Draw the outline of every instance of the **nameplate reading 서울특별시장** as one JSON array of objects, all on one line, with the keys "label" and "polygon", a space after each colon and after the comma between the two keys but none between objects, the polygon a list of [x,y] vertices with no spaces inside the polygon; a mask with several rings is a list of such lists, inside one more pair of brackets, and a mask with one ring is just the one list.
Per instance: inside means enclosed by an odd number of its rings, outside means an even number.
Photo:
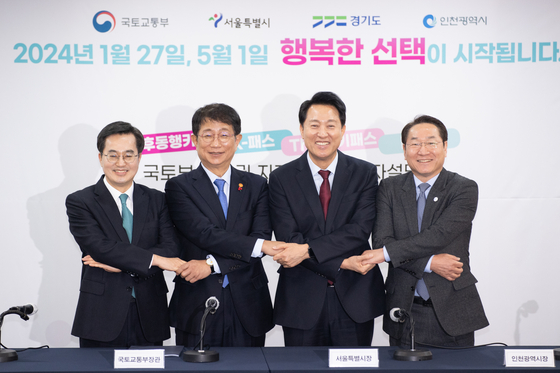
[{"label": "nameplate reading \uc11c\uc6b8\ud2b9\ubcc4\uc2dc\uc7a5", "polygon": [[373,349],[329,349],[329,367],[379,367],[378,353],[378,349]]}]

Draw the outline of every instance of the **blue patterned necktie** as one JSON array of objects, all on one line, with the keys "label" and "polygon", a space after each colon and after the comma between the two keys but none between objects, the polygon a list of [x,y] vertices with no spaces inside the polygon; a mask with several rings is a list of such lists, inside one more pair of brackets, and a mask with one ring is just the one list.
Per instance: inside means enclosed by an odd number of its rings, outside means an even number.
[{"label": "blue patterned necktie", "polygon": [[[224,191],[225,180],[221,179],[217,179],[213,182],[218,188],[218,196],[224,215],[226,222],[227,220],[228,202],[225,194]],[[228,277],[226,274],[223,279],[222,287],[225,288],[229,283]]]},{"label": "blue patterned necktie", "polygon": [[[122,207],[122,212],[123,226],[127,234],[130,243],[131,241],[132,243],[133,220],[133,216],[129,209],[127,208],[126,203],[128,196],[127,194],[121,194],[119,197],[121,201]],[[132,297],[135,298],[135,291],[133,286],[132,291]]]},{"label": "blue patterned necktie", "polygon": [[425,192],[429,187],[431,185],[427,183],[423,183],[418,186],[420,193],[417,202],[417,207],[418,229],[419,233],[421,231],[422,219],[426,203],[426,199]]},{"label": "blue patterned necktie", "polygon": [[[417,202],[418,231],[421,232],[422,220],[424,211],[426,203],[426,199],[425,192],[431,185],[427,183],[423,183],[418,186],[420,193]],[[418,281],[416,289],[417,292],[424,300],[428,300],[430,298],[428,290],[423,278]]]}]

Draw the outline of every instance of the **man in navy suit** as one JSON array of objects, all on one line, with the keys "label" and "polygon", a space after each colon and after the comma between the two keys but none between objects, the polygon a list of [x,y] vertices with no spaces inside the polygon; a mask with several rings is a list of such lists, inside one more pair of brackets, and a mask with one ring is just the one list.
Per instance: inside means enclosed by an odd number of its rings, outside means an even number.
[{"label": "man in navy suit", "polygon": [[255,347],[264,346],[266,332],[272,328],[272,306],[268,286],[268,280],[261,261],[262,254],[274,254],[268,206],[268,189],[266,178],[232,168],[231,162],[241,138],[241,120],[234,109],[224,104],[211,104],[197,110],[192,119],[192,132],[191,139],[196,148],[201,164],[197,169],[169,180],[166,185],[166,195],[171,217],[179,235],[182,259],[188,262],[179,269],[170,305],[171,325],[176,328],[176,344],[192,347],[198,345],[200,338],[199,327],[207,299],[213,295],[219,299],[218,311],[206,319],[207,325],[203,341],[211,346],[235,346]]},{"label": "man in navy suit", "polygon": [[474,345],[474,331],[489,325],[475,285],[477,281],[471,271],[469,257],[469,242],[478,200],[478,187],[474,181],[448,171],[443,167],[447,152],[447,131],[445,125],[435,117],[423,115],[406,125],[401,132],[404,156],[412,172],[382,180],[377,197],[378,216],[374,231],[374,247],[379,248],[363,255],[371,257],[363,263],[390,262],[387,283],[387,311],[384,318],[384,330],[389,334],[391,345],[411,346],[410,322],[398,323],[391,320],[389,312],[394,308],[402,308],[412,316],[415,322],[415,338],[417,343],[439,346],[461,347]]},{"label": "man in navy suit", "polygon": [[80,338],[80,347],[129,347],[133,345],[160,345],[170,337],[169,321],[167,307],[167,288],[162,270],[176,270],[183,262],[177,257],[178,253],[174,232],[163,193],[132,182],[136,175],[144,146],[144,137],[138,129],[125,122],[115,122],[106,126],[98,135],[97,142],[100,163],[104,173],[98,183],[68,196],[66,202],[67,212],[71,231],[83,254],[83,265],[79,297],[72,334]]},{"label": "man in navy suit", "polygon": [[375,165],[343,154],[338,149],[346,129],[346,106],[336,94],[329,92],[319,92],[301,105],[299,113],[300,131],[308,151],[301,157],[273,171],[270,176],[270,205],[272,222],[276,238],[287,243],[277,245],[276,250],[284,250],[275,254],[274,259],[282,265],[275,299],[274,322],[283,326],[285,346],[313,345],[338,346],[371,346],[374,318],[384,312],[384,288],[383,279],[377,266],[361,264],[360,254],[371,249],[368,241],[372,231],[376,211],[375,206],[378,178]]}]

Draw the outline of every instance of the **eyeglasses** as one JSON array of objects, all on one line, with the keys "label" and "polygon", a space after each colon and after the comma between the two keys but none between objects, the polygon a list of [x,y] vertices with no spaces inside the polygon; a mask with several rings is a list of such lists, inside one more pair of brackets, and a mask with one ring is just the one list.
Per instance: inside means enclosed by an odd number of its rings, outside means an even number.
[{"label": "eyeglasses", "polygon": [[125,162],[129,164],[135,162],[135,161],[138,156],[138,154],[129,154],[119,155],[115,153],[111,153],[109,154],[103,154],[106,156],[109,163],[113,164],[117,163],[120,158],[122,157]]},{"label": "eyeglasses", "polygon": [[413,150],[417,150],[421,149],[422,146],[425,146],[427,150],[428,149],[437,149],[440,142],[418,142],[416,143],[412,143],[406,144],[406,146]]},{"label": "eyeglasses", "polygon": [[209,144],[213,142],[216,137],[217,137],[219,141],[223,144],[227,144],[235,135],[233,135],[227,132],[223,132],[216,135],[208,133],[198,136],[197,137],[201,139],[204,143]]}]

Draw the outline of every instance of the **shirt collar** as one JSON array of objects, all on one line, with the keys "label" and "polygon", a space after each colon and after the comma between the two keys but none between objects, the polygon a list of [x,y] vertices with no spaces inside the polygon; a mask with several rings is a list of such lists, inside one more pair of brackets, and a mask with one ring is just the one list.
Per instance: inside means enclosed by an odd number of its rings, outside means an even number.
[{"label": "shirt collar", "polygon": [[201,165],[213,184],[216,179],[221,179],[225,180],[226,184],[226,185],[230,185],[231,177],[231,164],[230,166],[226,172],[222,177],[219,177],[213,173],[209,170],[201,163]]},{"label": "shirt collar", "polygon": [[[312,175],[318,174],[319,170],[323,170],[317,166],[311,159],[308,151],[307,153],[307,158],[310,169],[312,173]],[[331,163],[325,170],[327,170],[334,176],[338,161],[338,151],[337,151],[334,159]]]},{"label": "shirt collar", "polygon": [[[437,174],[437,175],[427,181],[426,184],[427,182],[430,186],[427,190],[431,188],[435,183],[440,174]],[[422,181],[421,181],[413,174],[415,185],[417,189],[419,185],[423,183]]]},{"label": "shirt collar", "polygon": [[128,198],[129,199],[131,203],[133,201],[134,183],[134,181],[131,186],[127,191],[123,193],[119,191],[108,183],[106,176],[105,178],[104,176],[103,180],[107,188],[112,196],[115,200],[115,201],[120,202],[120,195],[123,194],[127,194]]}]

